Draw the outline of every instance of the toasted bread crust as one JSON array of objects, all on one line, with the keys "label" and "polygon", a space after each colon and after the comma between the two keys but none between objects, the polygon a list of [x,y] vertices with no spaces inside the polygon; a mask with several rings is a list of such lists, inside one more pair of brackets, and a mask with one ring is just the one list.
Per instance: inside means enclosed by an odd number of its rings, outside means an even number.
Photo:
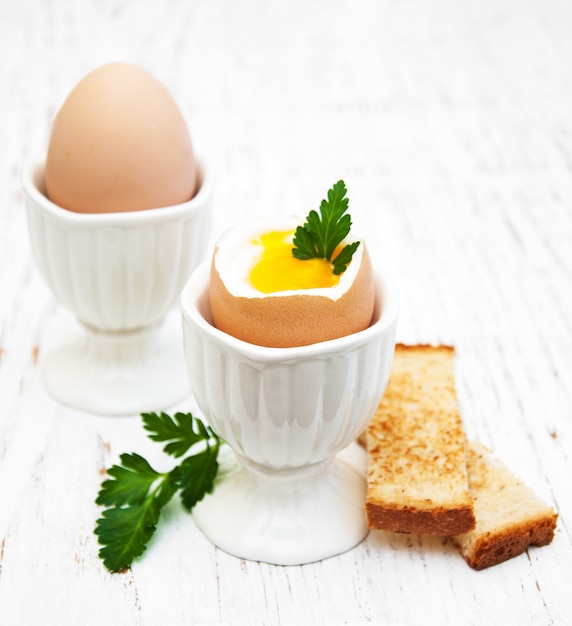
[{"label": "toasted bread crust", "polygon": [[[470,550],[463,555],[468,565],[474,569],[481,570],[501,563],[521,554],[531,546],[541,546],[548,545],[553,540],[556,523],[556,517],[552,517],[535,520],[528,520],[522,523],[494,533],[486,533],[476,539]],[[454,543],[458,544],[454,538]]]},{"label": "toasted bread crust", "polygon": [[553,539],[558,517],[554,510],[539,498],[519,479],[515,476],[483,446],[475,442],[468,444],[467,454],[469,477],[469,488],[473,495],[476,519],[476,527],[468,533],[453,537],[453,541],[468,564],[477,571],[503,562],[522,553],[530,546],[543,546],[549,544]]},{"label": "toasted bread crust", "polygon": [[456,508],[438,508],[434,507],[423,509],[413,507],[409,508],[386,505],[380,502],[366,502],[366,513],[370,527],[400,533],[407,533],[437,535],[452,535],[458,533],[458,528],[472,528],[475,523],[472,505],[467,504]]},{"label": "toasted bread crust", "polygon": [[455,390],[453,359],[454,348],[447,346],[418,345],[408,346],[397,344],[392,372],[386,392],[365,434],[369,460],[366,512],[369,528],[422,534],[445,535],[465,533],[475,526],[472,503],[469,492],[465,454],[465,436]]}]

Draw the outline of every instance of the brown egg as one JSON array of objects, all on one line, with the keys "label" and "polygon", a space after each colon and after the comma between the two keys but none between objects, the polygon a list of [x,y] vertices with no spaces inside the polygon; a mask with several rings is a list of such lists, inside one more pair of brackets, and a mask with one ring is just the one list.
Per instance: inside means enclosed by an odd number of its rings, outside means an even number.
[{"label": "brown egg", "polygon": [[[346,271],[338,278],[334,277],[330,263],[322,259],[303,261],[293,258],[291,240],[297,222],[289,220],[285,223],[269,225],[267,221],[252,222],[238,225],[226,232],[218,242],[212,258],[209,296],[214,325],[220,330],[249,343],[270,347],[290,347],[306,345],[337,338],[365,329],[371,324],[375,297],[372,266],[366,246],[362,241]],[[268,253],[268,259],[261,261],[263,253]],[[252,271],[260,273],[257,278]]]},{"label": "brown egg", "polygon": [[87,213],[123,212],[163,207],[188,201],[197,189],[197,168],[188,128],[180,110],[166,88],[147,72],[136,65],[118,62],[101,66],[84,77],[71,92],[55,117],[48,149],[45,168],[45,180],[47,195],[55,204],[72,211]]}]

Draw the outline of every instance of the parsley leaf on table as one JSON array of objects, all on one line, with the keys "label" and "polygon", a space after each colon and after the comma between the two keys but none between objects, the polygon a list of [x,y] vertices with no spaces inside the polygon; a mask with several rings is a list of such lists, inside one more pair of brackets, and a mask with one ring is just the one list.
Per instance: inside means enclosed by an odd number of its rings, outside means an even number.
[{"label": "parsley leaf on table", "polygon": [[180,480],[181,498],[184,506],[190,511],[203,496],[205,492],[209,494],[212,489],[213,481],[218,469],[218,448],[206,447],[203,451],[193,456],[188,457],[181,463],[181,475]]},{"label": "parsley leaf on table", "polygon": [[179,459],[199,443],[201,448],[186,457],[169,472],[159,473],[142,457],[135,453],[120,455],[120,464],[112,466],[107,472],[110,477],[102,483],[96,502],[106,508],[96,523],[95,533],[102,547],[98,553],[105,566],[113,573],[130,565],[134,559],[142,554],[155,531],[163,508],[180,489],[182,505],[189,511],[208,493],[212,492],[218,468],[218,454],[222,441],[210,428],[190,413],[177,413],[173,419],[167,414],[146,413],[142,415],[144,426],[152,440],[167,443],[163,448],[166,453]]},{"label": "parsley leaf on table", "polygon": [[105,506],[120,506],[134,504],[140,504],[147,495],[151,486],[160,476],[149,464],[144,458],[135,453],[120,455],[121,466],[115,465],[106,472],[113,478],[104,481],[96,502]]},{"label": "parsley leaf on table", "polygon": [[169,442],[164,448],[165,452],[177,458],[182,456],[195,444],[209,438],[208,430],[200,420],[189,419],[188,414],[180,413],[176,413],[173,418],[163,412],[159,414],[153,413],[143,413],[142,416],[144,427],[149,433],[149,438],[158,442]]},{"label": "parsley leaf on table", "polygon": [[346,212],[348,208],[349,200],[346,196],[347,191],[344,181],[340,180],[327,192],[327,199],[322,200],[320,206],[320,214],[314,210],[310,211],[303,226],[297,227],[293,241],[294,246],[292,252],[295,257],[301,260],[307,260],[313,258],[324,258],[332,263],[334,274],[339,275],[345,270],[360,242],[345,245],[335,258],[332,258],[337,248],[349,233],[351,228],[351,217]]}]

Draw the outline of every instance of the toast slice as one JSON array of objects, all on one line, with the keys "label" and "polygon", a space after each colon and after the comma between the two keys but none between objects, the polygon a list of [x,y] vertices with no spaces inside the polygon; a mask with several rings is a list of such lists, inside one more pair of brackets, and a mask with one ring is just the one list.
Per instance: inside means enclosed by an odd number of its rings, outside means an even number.
[{"label": "toast slice", "polygon": [[483,446],[472,441],[467,447],[467,460],[469,479],[469,489],[472,496],[477,527],[467,533],[453,537],[453,543],[457,546],[468,565],[475,569],[480,570],[505,561],[524,552],[530,546],[541,546],[549,544],[553,538],[558,516],[552,508],[544,503],[534,492],[513,474]]},{"label": "toast slice", "polygon": [[472,499],[469,492],[466,459],[466,440],[456,394],[454,374],[454,348],[447,346],[415,345],[408,346],[398,344],[395,351],[393,367],[388,386],[375,415],[366,429],[365,440],[369,460],[366,508],[367,523],[370,528],[397,532],[448,536],[466,533],[475,527]]}]

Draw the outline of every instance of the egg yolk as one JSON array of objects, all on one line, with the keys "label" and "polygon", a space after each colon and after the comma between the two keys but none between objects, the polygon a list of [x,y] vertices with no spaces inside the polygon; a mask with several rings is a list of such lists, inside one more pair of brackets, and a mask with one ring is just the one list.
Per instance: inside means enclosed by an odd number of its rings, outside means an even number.
[{"label": "egg yolk", "polygon": [[253,241],[253,245],[262,246],[263,250],[259,260],[252,269],[249,276],[251,284],[259,291],[265,294],[282,291],[332,287],[339,283],[340,276],[333,273],[331,264],[328,260],[317,258],[302,260],[295,258],[292,253],[292,237],[295,231],[273,231],[262,235],[260,239]]}]

